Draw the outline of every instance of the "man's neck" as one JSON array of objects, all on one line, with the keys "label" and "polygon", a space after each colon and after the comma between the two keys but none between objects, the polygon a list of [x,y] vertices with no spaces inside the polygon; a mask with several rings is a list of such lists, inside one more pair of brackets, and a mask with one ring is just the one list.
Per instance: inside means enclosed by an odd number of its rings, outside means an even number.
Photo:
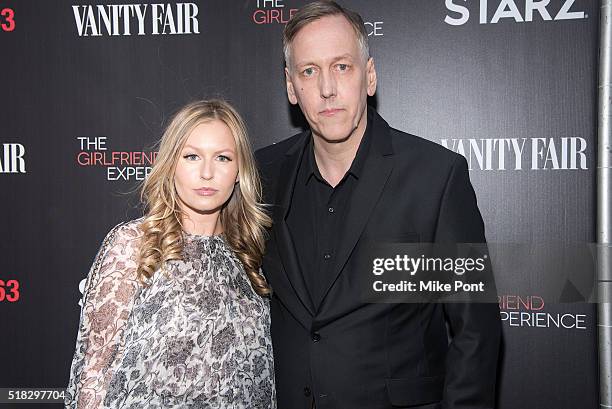
[{"label": "man's neck", "polygon": [[341,142],[333,143],[328,142],[319,136],[313,136],[315,161],[321,175],[332,187],[335,187],[342,179],[350,167],[356,155],[361,142],[365,134],[367,123],[367,115],[364,115],[362,122],[353,132],[348,138]]}]

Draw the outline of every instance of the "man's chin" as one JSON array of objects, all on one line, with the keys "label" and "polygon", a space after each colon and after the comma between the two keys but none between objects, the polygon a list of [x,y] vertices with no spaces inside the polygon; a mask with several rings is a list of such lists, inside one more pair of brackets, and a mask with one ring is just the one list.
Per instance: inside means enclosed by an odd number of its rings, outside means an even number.
[{"label": "man's chin", "polygon": [[326,129],[321,132],[315,132],[314,134],[319,137],[323,140],[328,143],[341,143],[347,141],[353,133],[354,129]]}]

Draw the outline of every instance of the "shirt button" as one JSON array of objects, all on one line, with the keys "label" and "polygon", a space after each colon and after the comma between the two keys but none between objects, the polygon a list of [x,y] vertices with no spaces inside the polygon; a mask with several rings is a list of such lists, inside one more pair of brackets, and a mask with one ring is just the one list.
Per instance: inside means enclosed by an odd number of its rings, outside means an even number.
[{"label": "shirt button", "polygon": [[311,391],[309,387],[304,387],[303,391],[304,395],[305,396],[307,397],[311,395]]},{"label": "shirt button", "polygon": [[329,207],[328,209],[329,213],[334,213],[334,208],[333,207]]},{"label": "shirt button", "polygon": [[313,342],[319,342],[321,340],[321,336],[318,332],[314,332],[311,337]]},{"label": "shirt button", "polygon": [[324,253],[324,258],[325,260],[329,260],[331,258],[331,254],[327,253],[325,255]]}]

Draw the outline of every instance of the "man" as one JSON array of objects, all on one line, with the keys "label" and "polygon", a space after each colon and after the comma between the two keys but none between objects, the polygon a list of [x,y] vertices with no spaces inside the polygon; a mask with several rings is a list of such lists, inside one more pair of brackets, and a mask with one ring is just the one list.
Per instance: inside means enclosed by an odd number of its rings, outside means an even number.
[{"label": "man", "polygon": [[285,71],[289,103],[299,105],[311,129],[257,152],[267,202],[273,204],[273,225],[262,267],[274,292],[271,300],[272,332],[279,408],[427,408],[470,409],[493,408],[495,399],[495,381],[501,328],[496,304],[367,303],[360,297],[362,280],[356,277],[358,256],[368,241],[393,242],[485,243],[484,228],[464,158],[426,140],[392,129],[365,101],[376,92],[377,77],[373,59],[369,57],[366,31],[361,17],[331,1],[318,1],[302,7],[287,25],[284,33]]}]

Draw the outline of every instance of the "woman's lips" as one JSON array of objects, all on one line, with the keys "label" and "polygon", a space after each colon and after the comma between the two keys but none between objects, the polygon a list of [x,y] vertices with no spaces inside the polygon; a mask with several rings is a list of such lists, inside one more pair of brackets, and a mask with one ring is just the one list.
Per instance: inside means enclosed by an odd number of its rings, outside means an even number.
[{"label": "woman's lips", "polygon": [[195,189],[196,194],[200,195],[201,196],[209,196],[214,195],[217,191],[217,189],[209,188],[198,188],[200,189]]}]

